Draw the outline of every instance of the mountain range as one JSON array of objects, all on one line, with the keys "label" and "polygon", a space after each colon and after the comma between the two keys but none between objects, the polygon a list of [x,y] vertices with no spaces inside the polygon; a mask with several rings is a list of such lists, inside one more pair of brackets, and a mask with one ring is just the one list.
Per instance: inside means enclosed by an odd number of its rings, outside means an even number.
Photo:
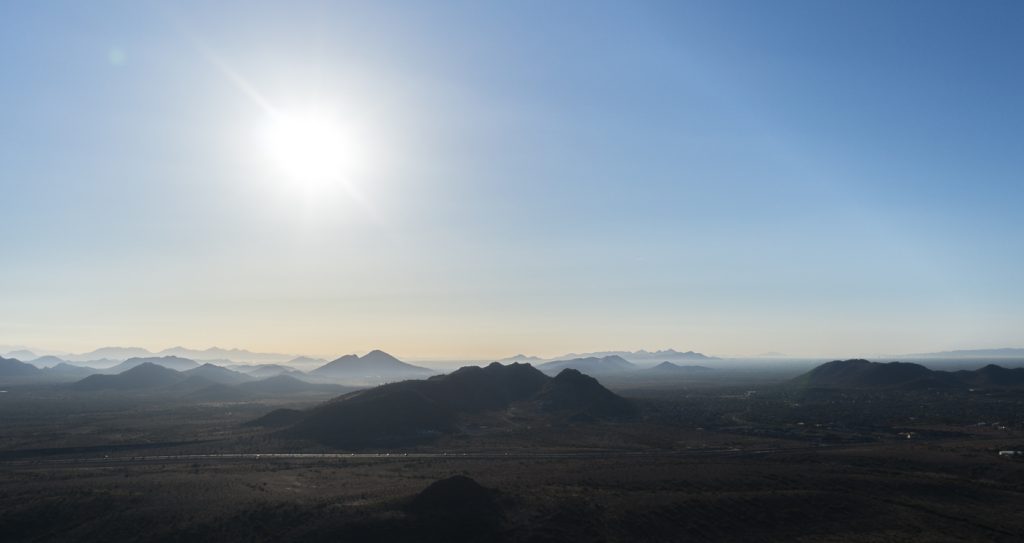
[{"label": "mountain range", "polygon": [[673,349],[666,350],[650,351],[643,350],[633,351],[609,351],[585,353],[571,353],[551,358],[545,358],[521,354],[497,360],[502,363],[509,363],[516,362],[533,364],[591,358],[603,358],[614,356],[624,359],[628,362],[641,364],[667,361],[674,362],[705,361],[720,359],[693,351],[680,352]]},{"label": "mountain range", "polygon": [[567,354],[557,359],[564,359],[598,357],[617,356],[634,363],[673,361],[697,361],[718,360],[718,358],[693,351],[680,352],[673,349],[664,349],[666,350],[650,351],[643,350],[633,351],[611,351],[588,353],[578,353]]},{"label": "mountain range", "polygon": [[201,365],[197,362],[190,359],[167,355],[169,356],[151,357],[138,357],[130,358],[119,364],[104,371],[104,373],[110,373],[117,374],[143,364],[148,363],[179,371],[183,371],[193,369]]},{"label": "mountain range", "polygon": [[861,359],[850,359],[825,363],[794,379],[791,383],[803,386],[821,388],[882,389],[956,389],[979,388],[1015,388],[1024,387],[1024,368],[1009,369],[993,364],[974,370],[945,371],[933,370],[915,363],[899,362],[880,363]]},{"label": "mountain range", "polygon": [[114,391],[152,394],[157,393],[174,395],[194,401],[240,401],[260,398],[312,393],[322,394],[351,392],[355,388],[329,384],[309,383],[288,375],[279,375],[258,380],[245,374],[210,364],[205,364],[186,371],[178,371],[150,362],[144,362],[120,373],[112,375],[94,374],[67,386],[69,390],[90,392],[103,391]]},{"label": "mountain range", "polygon": [[570,368],[551,378],[530,365],[516,363],[505,365],[495,362],[485,367],[468,366],[446,375],[433,376],[427,379],[401,381],[347,394],[306,411],[276,410],[253,422],[254,425],[283,427],[280,435],[316,441],[335,447],[360,447],[422,440],[458,431],[462,419],[478,414],[506,409],[515,404],[525,412],[565,415],[582,415],[593,418],[626,417],[635,415],[634,405],[605,388],[592,378]]},{"label": "mountain range", "polygon": [[[389,381],[427,376],[436,373],[430,369],[408,364],[383,351],[375,350],[363,356],[347,355],[325,364],[317,359],[307,358],[302,363],[320,365],[308,373],[291,366],[280,364],[248,364],[215,363],[211,361],[199,361],[174,355],[133,357],[109,366],[93,367],[67,361],[61,358],[49,355],[41,358],[39,364],[4,358],[0,366],[0,378],[10,378],[22,383],[33,382],[65,382],[94,374],[117,375],[142,365],[149,364],[197,376],[206,377],[209,381],[224,384],[236,384],[249,380],[284,375],[329,382],[343,381],[352,384],[376,384]],[[103,356],[121,355],[137,351],[133,349],[110,348],[97,352]]]},{"label": "mountain range", "polygon": [[554,361],[541,364],[536,367],[546,373],[557,373],[565,369],[572,369],[594,375],[624,372],[637,369],[636,365],[617,355],[610,355],[601,357],[596,356]]},{"label": "mountain range", "polygon": [[1024,358],[1024,348],[998,348],[992,349],[955,350],[929,353],[922,353],[902,355],[897,358],[910,359],[927,359],[931,358],[940,359],[961,359],[984,358]]},{"label": "mountain range", "polygon": [[100,359],[107,359],[124,361],[133,358],[143,358],[171,356],[200,361],[224,361],[256,363],[277,363],[286,362],[294,358],[294,355],[273,353],[257,353],[242,349],[225,349],[216,347],[200,350],[177,346],[157,352],[152,352],[146,349],[137,347],[103,347],[90,352],[78,354],[69,354],[61,356],[64,360],[72,362],[87,362]]}]

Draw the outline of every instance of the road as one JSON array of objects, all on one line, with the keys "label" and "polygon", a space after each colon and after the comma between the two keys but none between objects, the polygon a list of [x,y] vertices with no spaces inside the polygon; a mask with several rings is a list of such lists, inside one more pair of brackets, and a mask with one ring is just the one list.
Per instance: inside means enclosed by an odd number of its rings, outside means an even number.
[{"label": "road", "polygon": [[691,449],[672,451],[597,451],[575,452],[446,452],[434,453],[412,452],[338,453],[236,453],[157,455],[111,455],[65,458],[36,458],[0,461],[0,467],[33,467],[54,466],[71,467],[91,465],[114,465],[160,463],[266,462],[278,460],[333,460],[337,461],[358,460],[387,461],[419,459],[442,460],[513,460],[643,458],[681,458],[711,456],[720,457],[762,455],[822,449],[820,447],[798,447],[792,448],[754,449],[720,448]]}]

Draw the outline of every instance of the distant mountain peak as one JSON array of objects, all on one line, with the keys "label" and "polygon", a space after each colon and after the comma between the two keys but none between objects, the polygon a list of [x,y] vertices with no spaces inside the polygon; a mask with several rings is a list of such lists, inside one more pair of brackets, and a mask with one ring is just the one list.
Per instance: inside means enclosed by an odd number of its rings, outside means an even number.
[{"label": "distant mountain peak", "polygon": [[373,379],[422,376],[434,373],[432,370],[403,362],[395,357],[379,349],[374,349],[362,357],[352,354],[344,355],[311,371],[311,375],[341,379]]}]

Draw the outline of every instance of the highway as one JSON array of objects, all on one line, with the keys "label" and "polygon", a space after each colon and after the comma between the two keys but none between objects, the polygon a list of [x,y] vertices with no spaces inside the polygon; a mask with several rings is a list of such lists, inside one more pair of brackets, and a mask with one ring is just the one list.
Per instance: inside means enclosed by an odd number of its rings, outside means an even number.
[{"label": "highway", "polygon": [[256,453],[232,453],[161,455],[111,455],[64,458],[28,458],[0,461],[0,467],[32,467],[55,466],[70,467],[92,465],[111,465],[169,463],[267,462],[287,460],[346,461],[352,460],[371,461],[424,460],[525,460],[640,458],[686,458],[710,456],[719,457],[761,455],[818,449],[822,447],[796,447],[791,448],[757,449],[716,448],[693,449],[670,451],[614,451],[546,452],[438,452],[432,453],[416,452],[304,453],[284,453],[278,452]]}]

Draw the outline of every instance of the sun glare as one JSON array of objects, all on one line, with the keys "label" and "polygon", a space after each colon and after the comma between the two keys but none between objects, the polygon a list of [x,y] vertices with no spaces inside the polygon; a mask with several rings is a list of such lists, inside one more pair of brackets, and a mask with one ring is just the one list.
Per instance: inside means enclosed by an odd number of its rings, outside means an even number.
[{"label": "sun glare", "polygon": [[286,177],[295,182],[310,186],[343,181],[355,157],[355,143],[339,119],[329,113],[309,111],[296,113],[278,113],[273,116],[265,133],[265,143],[270,157]]}]

